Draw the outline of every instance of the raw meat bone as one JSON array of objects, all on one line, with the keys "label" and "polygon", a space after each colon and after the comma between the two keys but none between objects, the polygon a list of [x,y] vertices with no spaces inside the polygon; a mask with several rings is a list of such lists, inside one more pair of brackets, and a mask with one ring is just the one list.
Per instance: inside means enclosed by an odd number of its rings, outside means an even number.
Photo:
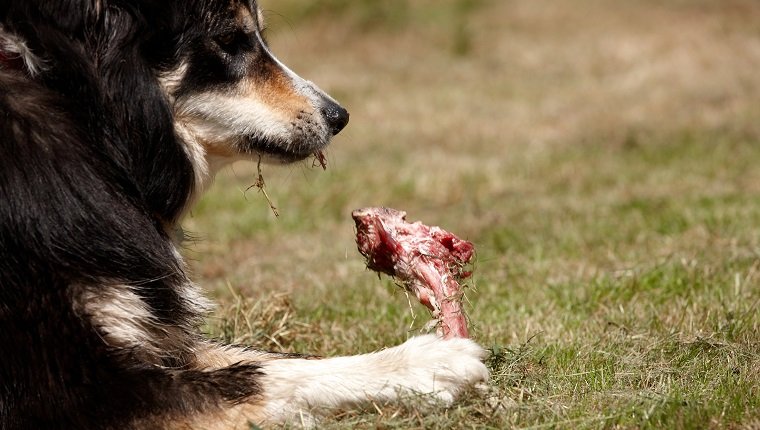
[{"label": "raw meat bone", "polygon": [[405,222],[406,212],[388,208],[365,208],[353,211],[352,216],[356,223],[357,233],[356,240],[360,253],[366,257],[368,269],[392,275],[405,288],[416,296],[421,303],[427,307],[438,321],[438,333],[445,338],[459,337],[468,338],[467,322],[462,307],[463,286],[459,283],[472,274],[464,269],[474,256],[474,248],[472,244],[438,227],[427,226],[419,222],[411,223]]}]

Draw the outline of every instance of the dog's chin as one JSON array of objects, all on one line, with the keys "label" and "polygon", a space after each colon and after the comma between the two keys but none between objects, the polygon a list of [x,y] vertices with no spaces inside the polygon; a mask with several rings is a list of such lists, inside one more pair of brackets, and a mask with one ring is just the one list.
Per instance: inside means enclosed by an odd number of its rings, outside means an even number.
[{"label": "dog's chin", "polygon": [[329,144],[329,138],[322,141],[292,142],[270,141],[263,141],[259,139],[250,138],[244,140],[240,146],[245,156],[256,160],[260,159],[265,162],[273,164],[289,164],[299,162],[311,158],[315,158],[318,160],[323,160],[323,152]]}]

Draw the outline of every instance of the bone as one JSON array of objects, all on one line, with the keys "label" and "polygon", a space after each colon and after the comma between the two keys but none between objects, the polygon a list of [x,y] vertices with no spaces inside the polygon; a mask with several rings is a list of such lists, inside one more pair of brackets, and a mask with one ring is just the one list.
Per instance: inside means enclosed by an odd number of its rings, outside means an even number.
[{"label": "bone", "polygon": [[400,285],[413,294],[431,313],[437,321],[437,332],[444,338],[469,338],[466,317],[462,308],[463,287],[462,281],[472,275],[466,268],[474,256],[474,245],[439,227],[426,225],[419,222],[410,223],[406,221],[406,212],[384,207],[370,207],[353,211],[352,215],[357,229],[356,240],[359,251],[366,259],[368,269],[393,276]]}]

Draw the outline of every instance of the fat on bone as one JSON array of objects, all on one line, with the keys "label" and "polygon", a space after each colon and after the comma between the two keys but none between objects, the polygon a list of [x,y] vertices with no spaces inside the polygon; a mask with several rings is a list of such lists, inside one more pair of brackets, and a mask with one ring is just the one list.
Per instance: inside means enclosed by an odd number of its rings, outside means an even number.
[{"label": "fat on bone", "polygon": [[422,304],[427,307],[438,321],[438,332],[445,338],[459,337],[468,338],[467,322],[462,307],[462,280],[472,275],[464,269],[474,256],[474,245],[439,227],[425,225],[420,222],[408,223],[404,211],[381,207],[371,207],[353,211],[352,216],[356,224],[357,233],[356,240],[359,251],[367,260],[367,267],[372,270],[393,276],[404,288],[413,293]]}]

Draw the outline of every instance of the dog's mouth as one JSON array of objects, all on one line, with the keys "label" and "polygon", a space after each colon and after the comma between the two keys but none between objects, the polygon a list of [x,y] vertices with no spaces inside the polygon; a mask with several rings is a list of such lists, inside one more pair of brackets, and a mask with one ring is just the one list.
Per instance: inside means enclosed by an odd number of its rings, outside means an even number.
[{"label": "dog's mouth", "polygon": [[241,148],[241,153],[245,156],[254,158],[264,156],[264,159],[276,164],[288,164],[302,161],[312,158],[314,167],[320,166],[323,170],[327,168],[327,158],[325,154],[326,147],[329,143],[329,140],[326,142],[294,144],[285,144],[276,141],[272,142],[266,141],[262,141],[258,139],[248,138],[239,144],[238,148]]}]

